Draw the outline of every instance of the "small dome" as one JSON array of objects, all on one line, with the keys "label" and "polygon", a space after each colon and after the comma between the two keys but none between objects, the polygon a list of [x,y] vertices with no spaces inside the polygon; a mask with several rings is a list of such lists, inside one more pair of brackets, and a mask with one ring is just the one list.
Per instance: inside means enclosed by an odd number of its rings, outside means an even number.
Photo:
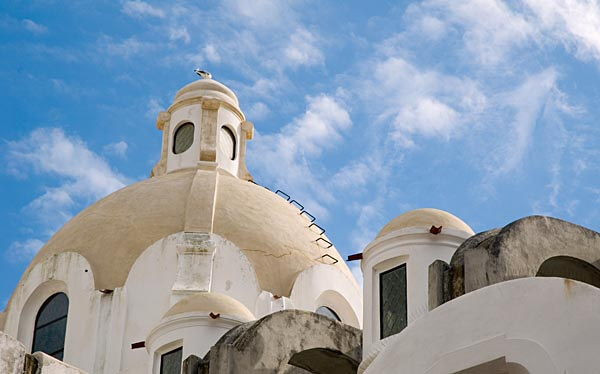
[{"label": "small dome", "polygon": [[393,219],[381,229],[376,238],[379,238],[391,232],[405,228],[412,227],[420,227],[428,229],[433,225],[436,226],[441,226],[444,228],[450,228],[462,231],[473,235],[474,233],[470,227],[459,218],[447,212],[441,210],[430,208],[423,208],[410,211],[402,214]]},{"label": "small dome", "polygon": [[197,98],[201,97],[217,99],[226,102],[239,110],[239,103],[237,98],[233,91],[218,81],[211,79],[201,79],[186,85],[177,92],[172,106],[189,99]]},{"label": "small dome", "polygon": [[202,292],[181,300],[171,307],[163,317],[164,318],[186,313],[195,312],[199,312],[219,314],[223,316],[229,316],[236,317],[242,322],[248,322],[256,319],[252,313],[240,302],[230,297],[223,294],[208,292]]}]

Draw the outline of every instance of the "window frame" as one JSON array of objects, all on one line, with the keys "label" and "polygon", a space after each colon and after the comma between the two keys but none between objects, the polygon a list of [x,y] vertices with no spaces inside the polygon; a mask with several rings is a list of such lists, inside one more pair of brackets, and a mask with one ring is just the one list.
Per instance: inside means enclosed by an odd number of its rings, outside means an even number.
[{"label": "window frame", "polygon": [[[379,339],[384,339],[388,337],[396,334],[400,332],[405,329],[408,325],[408,270],[407,263],[405,262],[394,266],[386,270],[379,271],[377,275],[378,283],[378,299],[379,311],[378,315],[379,323]],[[383,306],[383,293],[382,280],[383,276],[399,269],[404,268],[404,306],[405,323],[401,330],[386,336],[384,336],[384,321],[383,314],[384,310]]]},{"label": "window frame", "polygon": [[180,372],[183,366],[183,347],[184,346],[180,345],[176,347],[159,354],[158,373],[161,374],[166,374],[164,373],[163,372],[163,357],[167,355],[171,354],[177,351],[181,351],[180,366],[179,370]]},{"label": "window frame", "polygon": [[[66,333],[69,311],[69,305],[70,303],[68,295],[64,292],[57,292],[47,297],[38,309],[36,315],[34,322],[32,343],[31,348],[32,353],[39,351],[43,352],[60,360],[64,360],[64,355],[66,339]],[[62,340],[62,348],[53,352],[47,352],[36,347],[36,341],[39,337],[38,333],[40,329],[44,328],[61,321],[65,320],[64,330]],[[62,316],[53,319],[39,326],[37,325],[42,314],[51,302],[60,295],[64,295],[66,299],[66,314]],[[59,353],[61,353],[60,357],[55,356]]]},{"label": "window frame", "polygon": [[[191,149],[195,141],[196,126],[192,121],[186,120],[176,126],[173,132],[172,141],[171,153],[174,155],[181,155],[188,151],[190,149]],[[177,135],[180,130],[185,126],[186,126],[191,124],[192,128],[192,141],[188,147],[184,150],[179,152],[176,152],[177,139]]]}]

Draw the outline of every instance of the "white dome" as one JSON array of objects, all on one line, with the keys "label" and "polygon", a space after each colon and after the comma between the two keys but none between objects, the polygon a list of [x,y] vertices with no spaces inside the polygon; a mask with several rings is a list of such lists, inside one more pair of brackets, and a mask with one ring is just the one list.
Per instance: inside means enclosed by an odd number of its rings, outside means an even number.
[{"label": "white dome", "polygon": [[472,235],[475,233],[467,224],[457,217],[448,212],[432,208],[423,208],[414,210],[401,214],[393,219],[380,230],[376,238],[379,238],[391,232],[410,227],[420,227],[429,229],[433,226],[456,229]]}]

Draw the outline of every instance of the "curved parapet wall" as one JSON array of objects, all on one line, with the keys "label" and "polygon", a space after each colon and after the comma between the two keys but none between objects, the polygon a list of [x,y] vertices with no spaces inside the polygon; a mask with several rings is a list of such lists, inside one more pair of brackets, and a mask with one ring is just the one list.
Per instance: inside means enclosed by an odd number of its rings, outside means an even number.
[{"label": "curved parapet wall", "polygon": [[[430,278],[442,279],[445,284],[445,296],[443,301],[447,301],[483,287],[512,279],[537,276],[541,266],[546,260],[559,256],[567,256],[584,261],[596,267],[600,266],[600,234],[592,230],[558,219],[542,216],[529,216],[511,223],[501,229],[492,230],[475,235],[464,242],[457,250],[448,266],[433,263],[430,269]],[[578,279],[576,276],[567,278]]]},{"label": "curved parapet wall", "polygon": [[288,363],[296,353],[317,349],[331,353],[335,353],[351,362],[361,362],[361,343],[362,335],[360,330],[315,313],[297,310],[287,310],[268,315],[258,321],[246,323],[231,330],[220,339],[212,348],[206,358],[210,361],[210,373],[248,373],[252,372],[277,373],[287,372],[294,367]]},{"label": "curved parapet wall", "polygon": [[557,278],[524,278],[496,284],[473,292],[451,301],[432,311],[400,333],[391,337],[375,358],[361,364],[358,373],[373,374],[396,373],[400,374],[469,373],[526,373],[539,374],[588,373],[596,372],[600,364],[600,357],[597,353],[597,343],[600,339],[600,289],[580,282]]}]

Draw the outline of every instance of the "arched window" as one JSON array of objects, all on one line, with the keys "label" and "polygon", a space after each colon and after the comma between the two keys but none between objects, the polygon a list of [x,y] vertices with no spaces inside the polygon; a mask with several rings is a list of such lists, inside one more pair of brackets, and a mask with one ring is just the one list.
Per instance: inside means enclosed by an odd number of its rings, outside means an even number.
[{"label": "arched window", "polygon": [[230,128],[226,126],[222,126],[220,133],[220,147],[221,151],[227,157],[231,160],[235,160],[236,154],[236,141],[235,136],[233,132]]},{"label": "arched window", "polygon": [[179,154],[184,152],[190,148],[193,143],[194,139],[194,125],[190,122],[188,122],[183,124],[177,128],[174,135],[173,150],[173,154]]},{"label": "arched window", "polygon": [[541,264],[536,276],[543,277],[560,277],[580,281],[594,286],[600,288],[600,269],[585,261],[574,257],[566,256],[555,256],[546,260]]},{"label": "arched window", "polygon": [[321,306],[317,308],[316,313],[327,317],[334,320],[341,322],[341,319],[336,312],[332,309],[328,307],[324,306]]},{"label": "arched window", "polygon": [[65,293],[58,293],[53,295],[45,301],[38,312],[35,323],[34,335],[33,339],[32,352],[41,351],[60,360],[63,360],[66,328],[69,301]]}]

